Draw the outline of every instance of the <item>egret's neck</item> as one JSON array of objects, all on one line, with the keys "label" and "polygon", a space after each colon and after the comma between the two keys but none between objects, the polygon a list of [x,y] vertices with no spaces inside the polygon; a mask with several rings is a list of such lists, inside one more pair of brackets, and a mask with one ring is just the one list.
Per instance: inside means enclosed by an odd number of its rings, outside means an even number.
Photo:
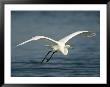
[{"label": "egret's neck", "polygon": [[67,49],[65,43],[61,43],[63,42],[59,43],[59,50],[65,55],[67,55],[68,51],[68,47]]}]

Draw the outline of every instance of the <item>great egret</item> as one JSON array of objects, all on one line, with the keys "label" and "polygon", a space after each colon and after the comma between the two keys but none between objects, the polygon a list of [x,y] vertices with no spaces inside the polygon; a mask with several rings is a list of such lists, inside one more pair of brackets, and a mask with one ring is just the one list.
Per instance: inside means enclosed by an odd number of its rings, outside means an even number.
[{"label": "great egret", "polygon": [[45,46],[50,46],[52,49],[52,51],[50,51],[46,54],[41,63],[43,63],[43,62],[49,54],[50,53],[53,51],[52,56],[51,54],[50,58],[48,58],[46,62],[47,62],[52,58],[53,54],[59,51],[60,52],[65,55],[69,54],[68,53],[68,48],[72,48],[71,47],[70,45],[66,45],[66,42],[72,38],[78,35],[81,35],[89,37],[95,36],[96,34],[92,32],[86,31],[79,31],[75,32],[63,38],[58,41],[52,39],[44,36],[38,36],[32,37],[32,38],[17,45],[18,46],[25,44],[32,41],[41,39],[45,39],[53,43],[50,44],[52,45],[47,45]]}]

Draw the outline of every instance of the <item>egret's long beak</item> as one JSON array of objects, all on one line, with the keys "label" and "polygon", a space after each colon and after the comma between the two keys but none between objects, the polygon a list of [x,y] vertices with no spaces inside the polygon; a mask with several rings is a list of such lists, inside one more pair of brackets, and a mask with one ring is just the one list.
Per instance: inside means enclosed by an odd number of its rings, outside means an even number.
[{"label": "egret's long beak", "polygon": [[68,48],[73,49],[74,47],[74,45],[70,45],[70,47]]}]

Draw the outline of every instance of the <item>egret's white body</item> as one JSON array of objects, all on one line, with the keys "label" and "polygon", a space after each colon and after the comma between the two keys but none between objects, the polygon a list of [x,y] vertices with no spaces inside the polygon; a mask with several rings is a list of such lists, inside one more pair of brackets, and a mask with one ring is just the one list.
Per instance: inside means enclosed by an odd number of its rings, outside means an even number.
[{"label": "egret's white body", "polygon": [[52,51],[59,51],[65,55],[69,54],[68,53],[68,48],[70,48],[70,45],[66,45],[66,42],[72,38],[78,35],[81,35],[89,37],[97,35],[95,33],[87,31],[78,31],[76,32],[75,32],[65,37],[58,41],[52,39],[44,36],[38,36],[32,37],[32,38],[17,45],[18,46],[25,44],[32,41],[41,39],[45,39],[52,42],[52,44],[50,45],[46,45],[49,46],[54,50]]}]

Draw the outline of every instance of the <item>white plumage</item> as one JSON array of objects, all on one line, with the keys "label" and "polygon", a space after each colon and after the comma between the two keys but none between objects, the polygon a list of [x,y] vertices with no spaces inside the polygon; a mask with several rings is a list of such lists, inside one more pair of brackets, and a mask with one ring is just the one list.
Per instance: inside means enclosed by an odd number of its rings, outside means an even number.
[{"label": "white plumage", "polygon": [[76,32],[75,32],[63,38],[58,41],[52,39],[48,37],[42,36],[38,36],[32,37],[32,38],[17,45],[17,46],[21,46],[21,45],[25,44],[34,40],[45,39],[53,43],[49,46],[54,50],[52,51],[59,51],[65,55],[69,54],[68,53],[68,48],[70,48],[70,45],[66,45],[66,42],[69,42],[67,41],[74,37],[78,35],[81,35],[89,37],[95,36],[96,34],[92,32],[86,31],[78,31]]}]

